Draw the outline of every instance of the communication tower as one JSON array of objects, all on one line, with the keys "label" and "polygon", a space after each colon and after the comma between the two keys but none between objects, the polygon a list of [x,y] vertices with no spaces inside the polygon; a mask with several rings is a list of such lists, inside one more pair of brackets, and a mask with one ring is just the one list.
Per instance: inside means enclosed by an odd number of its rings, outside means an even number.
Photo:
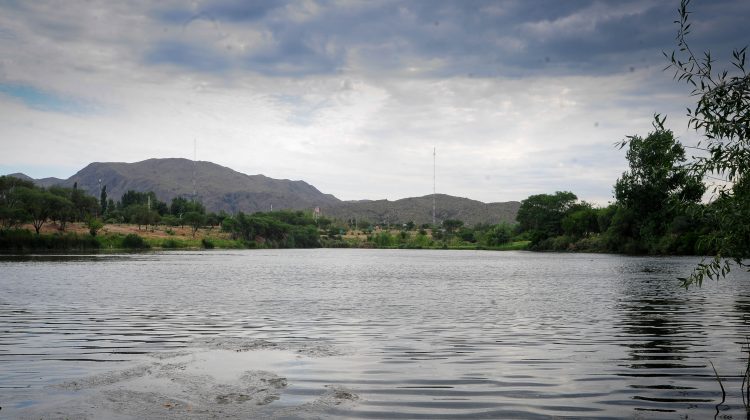
[{"label": "communication tower", "polygon": [[433,199],[432,220],[432,224],[434,228],[436,221],[436,149],[437,148],[433,147]]}]

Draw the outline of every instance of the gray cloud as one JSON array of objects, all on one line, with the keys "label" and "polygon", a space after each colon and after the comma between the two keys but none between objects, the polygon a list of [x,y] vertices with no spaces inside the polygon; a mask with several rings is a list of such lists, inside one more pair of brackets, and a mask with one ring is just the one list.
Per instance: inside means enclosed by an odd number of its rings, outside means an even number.
[{"label": "gray cloud", "polygon": [[[40,2],[2,2],[0,17],[0,125],[3,129],[0,171],[34,171],[29,175],[66,177],[90,161],[132,161],[155,157],[192,157],[192,138],[199,140],[199,157],[249,173],[305,180],[344,199],[405,197],[431,192],[431,150],[438,146],[438,191],[487,201],[520,200],[533,193],[572,189],[582,198],[604,203],[611,198],[611,186],[624,169],[624,153],[610,146],[628,134],[647,134],[653,113],[669,114],[668,124],[687,142],[695,138],[685,125],[684,107],[690,104],[689,89],[671,80],[660,51],[673,49],[677,2],[629,1],[361,1],[245,1],[178,2],[70,2],[65,4]],[[709,49],[727,58],[732,48],[749,44],[744,21],[750,10],[749,2],[724,1],[695,2],[693,34],[696,50]],[[95,104],[96,112],[68,112],[78,104]]]},{"label": "gray cloud", "polygon": [[[470,75],[486,77],[540,74],[612,74],[639,67],[662,64],[659,52],[673,48],[675,5],[667,2],[634,1],[630,2],[566,1],[505,2],[483,1],[417,1],[401,3],[389,1],[350,5],[333,2],[320,2],[303,11],[300,2],[233,2],[223,1],[190,8],[179,7],[155,12],[155,17],[167,24],[182,25],[195,19],[207,19],[229,25],[245,24],[270,33],[269,41],[257,51],[247,51],[233,64],[269,75],[333,74],[359,64],[374,72],[444,77]],[[731,42],[741,33],[738,17],[749,13],[750,6],[721,1],[695,18],[705,22],[700,37],[716,42]],[[434,65],[408,72],[416,63],[430,63]],[[177,56],[174,64],[186,64]]]}]

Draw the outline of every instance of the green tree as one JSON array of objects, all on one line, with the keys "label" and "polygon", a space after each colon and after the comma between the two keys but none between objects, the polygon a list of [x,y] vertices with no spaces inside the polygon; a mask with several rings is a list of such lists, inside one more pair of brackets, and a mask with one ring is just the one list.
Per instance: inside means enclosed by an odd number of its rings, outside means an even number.
[{"label": "green tree", "polygon": [[137,204],[146,204],[146,200],[144,194],[133,190],[129,190],[124,194],[122,196],[119,202],[119,206],[121,209],[125,209],[132,205]]},{"label": "green tree", "polygon": [[371,241],[378,247],[390,247],[396,245],[396,239],[388,231],[384,230],[375,234],[371,237]]},{"label": "green tree", "polygon": [[18,188],[35,189],[33,182],[9,176],[0,176],[0,229],[6,230],[18,227],[29,219],[29,216],[24,208]]},{"label": "green tree", "polygon": [[215,226],[221,225],[222,220],[226,217],[226,213],[223,216],[213,212],[209,212],[211,213],[206,214],[206,220],[205,224],[209,226],[212,230]]},{"label": "green tree", "polygon": [[174,197],[169,207],[169,213],[175,216],[179,217],[184,214],[188,212],[197,212],[201,214],[206,214],[205,208],[201,202],[192,200],[188,200],[182,197]]},{"label": "green tree", "polygon": [[61,199],[54,202],[50,202],[50,204],[54,204],[54,208],[49,208],[49,217],[53,222],[57,224],[60,231],[65,231],[68,222],[76,221],[76,210],[72,198],[74,193],[79,193],[78,189],[65,188],[58,186],[52,186],[47,191],[52,194],[60,198]]},{"label": "green tree", "polygon": [[124,212],[128,222],[136,224],[141,231],[141,226],[145,226],[147,230],[149,225],[152,226],[159,222],[160,218],[158,212],[149,209],[147,205],[132,204],[125,209]]},{"label": "green tree", "polygon": [[100,229],[104,226],[101,220],[97,218],[93,217],[89,217],[86,222],[86,224],[89,230],[90,236],[95,237]]},{"label": "green tree", "polygon": [[750,78],[745,68],[746,47],[733,51],[731,63],[733,68],[714,71],[713,65],[715,61],[708,50],[699,58],[692,50],[687,40],[691,25],[689,21],[688,0],[682,0],[679,10],[677,41],[678,50],[667,56],[676,80],[688,83],[693,87],[692,95],[699,99],[693,108],[688,107],[689,126],[704,136],[697,148],[703,149],[704,155],[698,156],[692,168],[697,174],[720,179],[713,187],[713,204],[707,207],[705,217],[712,219],[716,228],[709,238],[716,255],[710,262],[700,264],[688,278],[682,279],[685,286],[695,283],[700,285],[705,277],[718,279],[730,271],[732,261],[741,267],[749,268],[743,259],[750,257],[750,237],[748,230],[750,211],[750,176],[747,172],[750,168]]},{"label": "green tree", "polygon": [[108,186],[104,185],[101,190],[100,195],[100,211],[101,215],[104,215],[107,211],[107,193],[106,189],[107,187]]},{"label": "green tree", "polygon": [[571,192],[563,191],[559,191],[552,195],[548,194],[543,194],[533,195],[522,201],[517,214],[516,219],[519,224],[519,229],[530,234],[532,245],[535,245],[547,238],[561,235],[563,233],[562,224],[562,220],[568,211],[576,202],[577,196]]},{"label": "green tree", "polygon": [[28,215],[37,234],[39,236],[40,230],[56,209],[62,205],[61,201],[65,199],[50,192],[35,188],[28,188],[22,187],[17,190],[20,200],[23,202],[25,211]]},{"label": "green tree", "polygon": [[206,216],[196,211],[189,211],[182,215],[184,223],[191,227],[192,231],[192,237],[195,237],[197,230],[201,227],[205,225],[206,221]]},{"label": "green tree", "polygon": [[655,130],[644,139],[639,136],[628,136],[619,146],[629,146],[626,155],[629,165],[629,170],[623,173],[614,186],[616,200],[622,211],[626,210],[630,218],[630,229],[626,239],[633,239],[639,246],[641,250],[661,254],[660,243],[671,221],[680,214],[684,214],[691,204],[698,203],[706,189],[700,178],[690,171],[686,164],[685,149],[675,138],[672,131],[664,128],[664,119],[656,115],[654,125]]},{"label": "green tree", "polygon": [[579,238],[585,237],[595,233],[599,232],[598,214],[598,210],[593,208],[591,204],[584,202],[573,205],[567,212],[560,223],[563,230],[564,234]]},{"label": "green tree", "polygon": [[493,226],[488,229],[484,235],[484,241],[485,245],[492,247],[499,246],[508,243],[512,237],[512,227],[506,223],[502,223]]},{"label": "green tree", "polygon": [[169,211],[166,203],[158,200],[155,193],[153,191],[145,192],[139,192],[132,190],[128,190],[121,198],[117,208],[123,210],[133,205],[141,205],[146,206],[149,210],[153,210],[160,216],[165,214]]},{"label": "green tree", "polygon": [[85,220],[90,217],[96,216],[99,210],[99,203],[96,198],[87,194],[80,189],[78,190],[74,190],[71,195],[71,201],[73,204],[75,211],[75,220],[78,221]]},{"label": "green tree", "polygon": [[442,225],[446,232],[450,234],[456,231],[464,225],[463,221],[454,219],[447,219],[443,221]]}]

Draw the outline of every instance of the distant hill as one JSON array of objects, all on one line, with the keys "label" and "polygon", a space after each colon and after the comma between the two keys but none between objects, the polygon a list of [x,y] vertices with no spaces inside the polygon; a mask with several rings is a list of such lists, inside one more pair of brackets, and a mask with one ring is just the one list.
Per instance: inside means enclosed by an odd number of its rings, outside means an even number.
[{"label": "distant hill", "polygon": [[[325,194],[306,182],[270,178],[263,175],[247,175],[214,163],[177,158],[151,159],[133,163],[111,162],[96,162],[90,164],[66,180],[55,178],[34,179],[20,173],[10,175],[31,180],[45,188],[56,184],[71,188],[76,182],[79,188],[94,196],[99,196],[100,180],[102,187],[106,185],[108,197],[117,200],[128,190],[144,191],[154,191],[159,199],[169,203],[172,198],[180,196],[188,198],[193,197],[193,177],[194,173],[196,197],[211,211],[223,210],[229,213],[265,211],[287,209],[309,209],[320,207],[326,216],[344,220],[352,218],[366,219],[372,222],[401,222],[430,223],[432,219],[432,195],[391,201],[385,200],[342,201],[329,194]],[[488,203],[441,194],[437,194],[437,220],[460,219],[469,225],[484,223],[513,222],[520,203],[516,202],[498,203]]]},{"label": "distant hill", "polygon": [[34,179],[22,173],[14,173],[8,175],[10,176],[29,181],[33,181],[37,185],[45,188],[56,185],[62,185],[66,180],[61,179],[53,177],[44,178],[40,179]]},{"label": "distant hill", "polygon": [[[368,200],[341,202],[337,204],[323,209],[324,215],[344,220],[353,218],[368,220],[374,223],[383,222],[395,223],[412,221],[417,224],[432,223],[433,195],[428,196],[408,198],[393,201],[385,200],[372,201]],[[474,200],[442,194],[437,194],[435,198],[436,208],[436,220],[456,219],[461,220],[468,225],[474,225],[480,223],[489,223],[494,224],[502,222],[514,223],[520,203],[515,201],[495,203],[485,203]]]},{"label": "distant hill", "polygon": [[[197,198],[211,211],[243,212],[269,211],[272,205],[274,209],[292,209],[311,208],[336,203],[341,201],[329,194],[324,194],[306,182],[274,179],[261,175],[247,175],[210,162],[189,160],[178,158],[153,159],[132,163],[110,162],[105,163],[97,162],[90,164],[66,180],[59,180],[53,184],[71,187],[77,182],[78,187],[92,195],[98,196],[100,185],[106,186],[108,197],[117,200],[128,190],[143,191],[154,191],[159,199],[169,203],[172,198],[180,196],[189,198],[193,196],[193,173],[195,173],[195,189]],[[35,181],[39,186],[50,186],[49,178]]]}]

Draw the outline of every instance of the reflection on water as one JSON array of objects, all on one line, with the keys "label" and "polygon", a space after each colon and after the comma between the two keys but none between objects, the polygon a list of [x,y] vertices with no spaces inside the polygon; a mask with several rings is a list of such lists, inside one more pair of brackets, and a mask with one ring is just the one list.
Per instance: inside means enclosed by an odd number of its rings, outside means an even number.
[{"label": "reflection on water", "polygon": [[[234,391],[219,393],[212,401],[224,408],[247,401],[264,402],[263,410],[285,409],[298,404],[319,407],[326,416],[381,418],[496,417],[504,418],[673,416],[712,417],[721,394],[708,361],[715,363],[729,394],[721,415],[745,416],[739,393],[743,363],[741,350],[750,321],[750,280],[746,273],[734,273],[734,278],[685,292],[674,278],[689,273],[695,258],[637,258],[605,255],[383,250],[281,250],[223,252],[0,258],[0,389],[2,412],[19,415],[59,396],[52,386],[147,365],[135,376],[120,375],[120,382],[148,386],[158,383],[158,371],[187,357],[180,377],[186,390],[199,389],[186,374],[234,377],[234,369],[256,372],[251,380],[282,384],[261,399]],[[242,351],[242,356],[218,357],[207,351]],[[335,395],[356,395],[349,404],[340,404]],[[267,414],[298,416],[305,412],[263,411]],[[135,399],[118,384],[119,399]],[[107,408],[123,415],[122,405]]]}]

